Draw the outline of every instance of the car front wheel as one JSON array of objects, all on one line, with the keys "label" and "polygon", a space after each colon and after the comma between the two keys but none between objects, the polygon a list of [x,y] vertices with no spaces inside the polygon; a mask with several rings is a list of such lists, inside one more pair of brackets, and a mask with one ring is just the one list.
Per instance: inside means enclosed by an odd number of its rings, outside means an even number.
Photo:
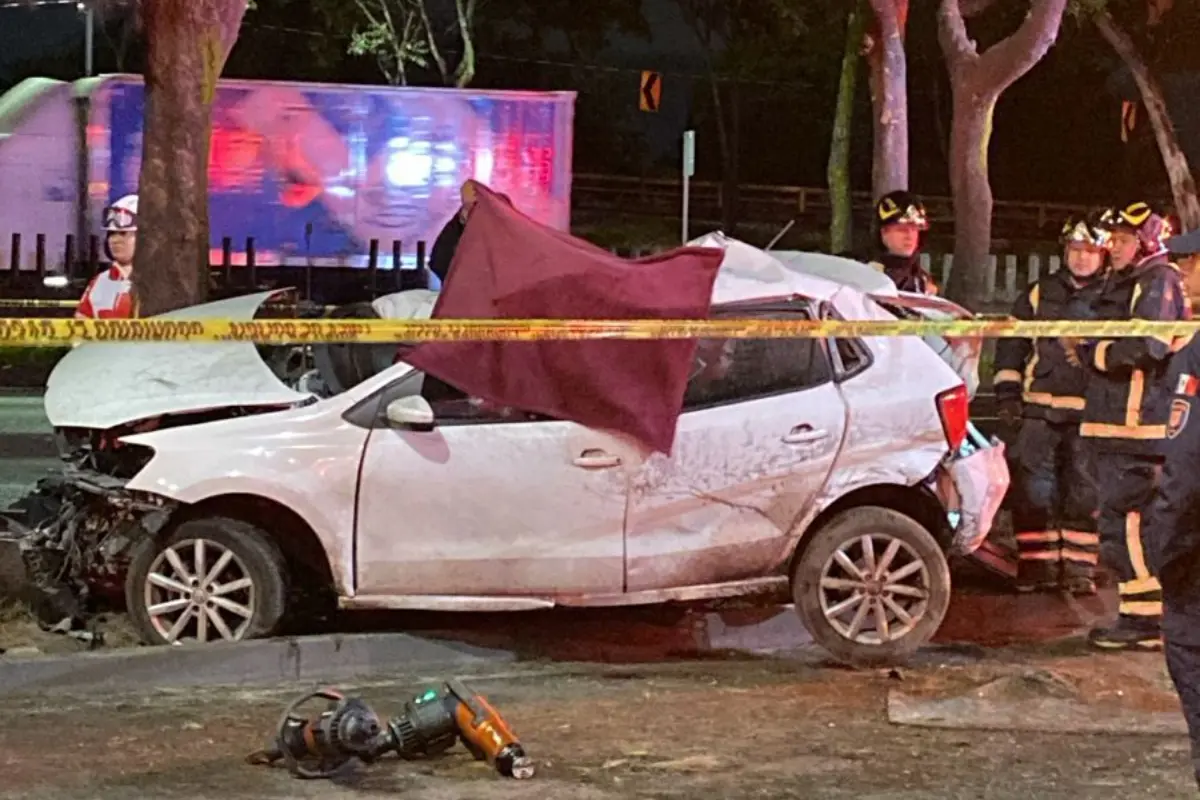
[{"label": "car front wheel", "polygon": [[933,637],[945,617],[950,602],[951,580],[948,562],[936,539],[919,523],[902,513],[882,507],[861,507],[842,512],[814,533],[796,565],[792,583],[795,608],[814,640],[841,661],[857,665],[878,665],[902,662]]},{"label": "car front wheel", "polygon": [[272,635],[285,613],[287,589],[286,561],[265,532],[247,523],[230,518],[212,517],[186,520],[165,537],[143,541],[132,555],[124,589],[130,619],[146,644],[179,644],[190,642],[238,641]]}]

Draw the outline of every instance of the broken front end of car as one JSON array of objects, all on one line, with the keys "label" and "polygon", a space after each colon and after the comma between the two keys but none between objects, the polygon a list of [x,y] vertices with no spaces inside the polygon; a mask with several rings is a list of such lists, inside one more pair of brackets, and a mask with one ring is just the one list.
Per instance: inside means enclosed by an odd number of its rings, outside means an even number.
[{"label": "broken front end of car", "polygon": [[[6,596],[28,605],[42,622],[54,626],[68,619],[81,622],[94,612],[122,606],[124,601],[124,582],[131,555],[139,541],[159,535],[171,520],[178,504],[157,495],[129,490],[126,485],[154,456],[150,448],[121,441],[121,437],[165,426],[165,421],[160,419],[126,425],[106,431],[75,428],[60,428],[55,434],[64,464],[52,474],[39,480],[33,489],[7,509],[0,511],[0,597]],[[187,419],[172,419],[173,424],[197,423],[196,415],[184,415]],[[227,409],[216,416],[229,416]]]}]

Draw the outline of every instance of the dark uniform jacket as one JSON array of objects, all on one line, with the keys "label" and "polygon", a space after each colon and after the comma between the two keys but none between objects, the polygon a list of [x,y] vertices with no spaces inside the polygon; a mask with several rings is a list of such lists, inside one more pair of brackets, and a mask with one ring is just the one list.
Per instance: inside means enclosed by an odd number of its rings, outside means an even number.
[{"label": "dark uniform jacket", "polygon": [[[1184,339],[1169,335],[1119,338],[1085,342],[1079,349],[1080,358],[1093,369],[1088,382],[1087,400],[1080,433],[1103,451],[1151,455],[1158,453],[1157,443],[1165,437],[1169,388],[1165,384],[1171,354],[1182,347]],[[1162,255],[1109,275],[1102,293],[1095,306],[1098,319],[1134,319],[1171,321],[1191,318],[1190,309],[1178,269]]]},{"label": "dark uniform jacket", "polygon": [[871,262],[871,266],[882,272],[893,281],[899,290],[905,292],[926,294],[936,292],[936,286],[930,274],[920,266],[920,252],[909,257],[886,254],[879,257]]},{"label": "dark uniform jacket", "polygon": [[1163,587],[1165,606],[1164,630],[1171,640],[1194,647],[1200,646],[1200,627],[1195,623],[1200,617],[1200,468],[1200,403],[1197,396],[1200,389],[1200,338],[1187,337],[1188,343],[1172,360],[1167,380],[1167,420],[1165,437],[1159,444],[1164,461],[1149,524],[1142,527],[1146,537],[1147,559],[1155,575],[1159,576]]},{"label": "dark uniform jacket", "polygon": [[[1071,364],[1063,347],[1057,338],[1001,338],[996,343],[994,390],[999,401],[1022,400],[1024,416],[1056,423],[1077,423],[1083,415],[1089,371]],[[1077,284],[1068,269],[1064,268],[1035,282],[1014,304],[1012,316],[1020,320],[1084,320],[1094,318],[1093,303],[1099,298],[1104,279],[1100,275],[1084,284]]]},{"label": "dark uniform jacket", "polygon": [[434,243],[430,256],[429,268],[440,280],[444,282],[449,272],[454,255],[465,228],[465,224],[462,218],[462,212],[460,208],[451,220],[443,227]]}]

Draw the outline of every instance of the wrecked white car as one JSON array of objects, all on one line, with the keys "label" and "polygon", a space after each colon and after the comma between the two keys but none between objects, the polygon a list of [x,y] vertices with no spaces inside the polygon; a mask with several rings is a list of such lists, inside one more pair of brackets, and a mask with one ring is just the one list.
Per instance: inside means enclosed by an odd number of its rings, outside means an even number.
[{"label": "wrecked white car", "polygon": [[[59,436],[66,468],[24,501],[24,522],[14,525],[32,583],[80,603],[116,588],[146,643],[235,640],[269,635],[318,588],[342,609],[525,610],[561,606],[619,606],[787,591],[813,638],[839,658],[860,663],[903,659],[935,635],[950,602],[949,551],[970,552],[986,535],[1009,480],[1001,449],[968,439],[968,358],[959,372],[918,337],[893,338],[736,340],[700,343],[670,456],[649,452],[621,436],[458,396],[395,357],[394,346],[334,345],[316,347],[314,372],[282,374],[275,350],[242,343],[80,345],[60,362],[47,385],[46,411]],[[704,243],[726,250],[713,298],[714,318],[893,319],[880,298],[716,235]],[[170,316],[253,319],[272,295],[263,293],[181,310]],[[380,317],[429,316],[432,294],[408,291],[373,303]]]}]

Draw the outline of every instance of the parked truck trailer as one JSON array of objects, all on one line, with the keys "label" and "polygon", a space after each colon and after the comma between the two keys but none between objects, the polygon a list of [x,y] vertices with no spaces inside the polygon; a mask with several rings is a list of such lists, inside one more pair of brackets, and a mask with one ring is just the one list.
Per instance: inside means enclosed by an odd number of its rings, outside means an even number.
[{"label": "parked truck trailer", "polygon": [[[458,187],[466,178],[476,178],[509,195],[518,208],[540,222],[562,230],[569,230],[574,92],[491,91],[321,84],[275,81],[222,80],[215,98],[209,168],[210,226],[214,264],[221,260],[222,239],[232,239],[234,264],[245,263],[245,241],[253,236],[256,264],[366,265],[370,240],[380,240],[380,268],[392,267],[392,241],[404,242],[402,266],[413,266],[416,241],[431,243],[458,206]],[[12,234],[21,233],[21,265],[33,270],[37,234],[44,234],[50,269],[62,268],[66,235],[98,235],[102,207],[123,195],[137,190],[142,148],[144,88],[141,76],[109,75],[69,83],[44,79],[28,79],[0,98],[0,265],[11,263]]]}]

